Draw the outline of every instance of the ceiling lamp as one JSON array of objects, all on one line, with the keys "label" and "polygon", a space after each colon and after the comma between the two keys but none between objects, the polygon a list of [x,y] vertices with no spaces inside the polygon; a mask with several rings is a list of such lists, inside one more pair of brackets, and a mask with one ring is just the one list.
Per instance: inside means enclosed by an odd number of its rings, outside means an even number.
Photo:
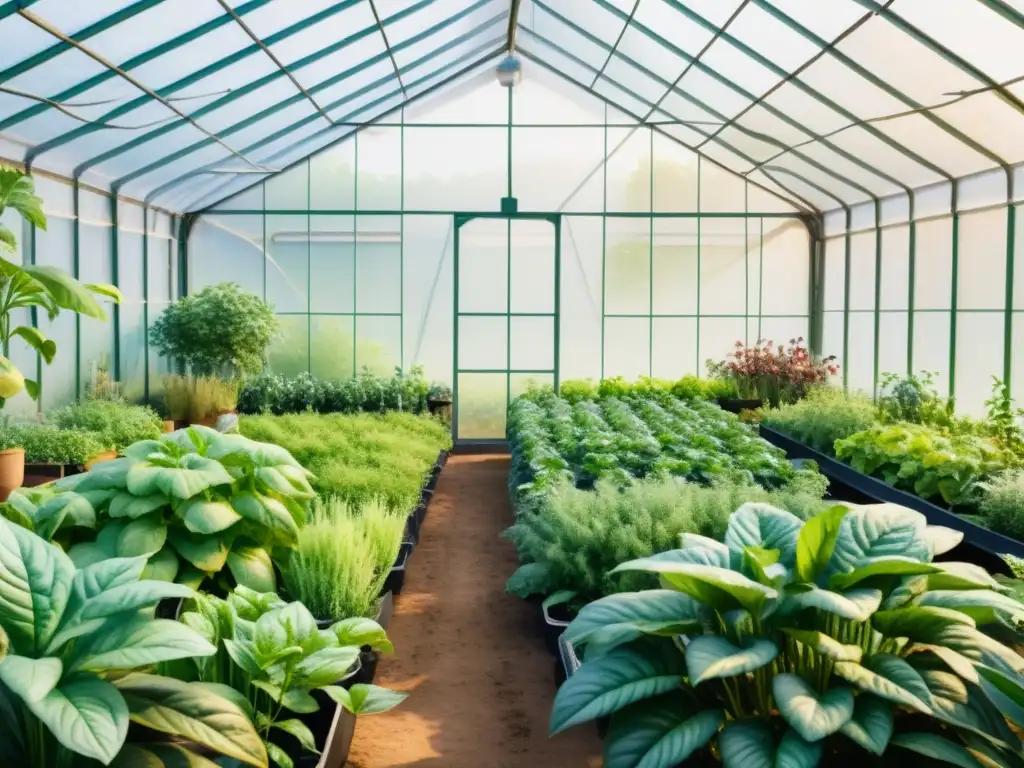
[{"label": "ceiling lamp", "polygon": [[522,78],[522,73],[521,62],[515,55],[510,53],[499,64],[496,69],[496,75],[500,85],[507,88],[511,88],[519,84]]}]

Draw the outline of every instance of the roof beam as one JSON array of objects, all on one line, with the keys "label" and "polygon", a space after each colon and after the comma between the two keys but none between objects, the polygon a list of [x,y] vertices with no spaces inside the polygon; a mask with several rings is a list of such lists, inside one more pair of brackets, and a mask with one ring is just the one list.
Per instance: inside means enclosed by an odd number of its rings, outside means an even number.
[{"label": "roof beam", "polygon": [[590,86],[593,89],[615,54],[621,41],[629,27],[639,7],[640,0],[634,0],[634,4],[617,37],[610,51],[609,50],[604,62],[601,67],[595,74]]},{"label": "roof beam", "polygon": [[[18,14],[43,30],[64,41],[98,63],[117,74],[123,79],[141,91],[146,93],[193,126],[234,155],[253,167],[260,167],[224,141],[220,137],[204,128],[187,114],[179,109],[170,102],[155,93],[135,78],[83,44],[69,37],[44,20],[29,11],[21,10]],[[81,175],[76,171],[75,176]]]},{"label": "roof beam", "polygon": [[402,82],[400,70],[397,63],[392,49],[388,40],[385,28],[377,9],[374,0],[369,0],[369,4],[377,26],[379,30],[386,50],[404,97],[406,94],[405,87]]}]

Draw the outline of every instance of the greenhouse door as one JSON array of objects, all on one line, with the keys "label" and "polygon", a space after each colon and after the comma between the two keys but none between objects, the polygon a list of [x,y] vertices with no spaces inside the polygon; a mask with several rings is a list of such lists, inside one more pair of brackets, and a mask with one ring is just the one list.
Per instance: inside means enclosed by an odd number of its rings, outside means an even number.
[{"label": "greenhouse door", "polygon": [[531,385],[558,386],[559,215],[457,215],[455,219],[454,263],[455,269],[454,382],[453,430],[457,443],[486,443],[504,440],[507,404]]}]

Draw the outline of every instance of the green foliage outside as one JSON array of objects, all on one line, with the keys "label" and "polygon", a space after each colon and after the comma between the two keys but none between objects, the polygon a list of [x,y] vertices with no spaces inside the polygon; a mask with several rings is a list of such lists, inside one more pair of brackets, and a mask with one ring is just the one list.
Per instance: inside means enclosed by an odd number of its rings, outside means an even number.
[{"label": "green foliage outside", "polygon": [[152,326],[149,341],[160,354],[181,362],[191,374],[201,376],[219,375],[227,376],[256,374],[263,370],[267,349],[278,330],[278,320],[270,306],[256,295],[242,290],[235,282],[206,287],[195,294],[184,297],[167,308]]},{"label": "green foliage outside", "polygon": [[162,420],[155,411],[147,406],[132,405],[120,400],[87,399],[52,412],[49,417],[53,424],[64,430],[83,430],[98,433],[106,444],[119,451],[138,441],[158,439],[162,431]]},{"label": "green foliage outside", "polygon": [[744,504],[731,517],[722,541],[684,533],[680,549],[624,562],[614,572],[660,576],[660,587],[612,595],[588,604],[565,631],[564,639],[583,652],[583,666],[558,689],[551,716],[551,733],[609,714],[612,720],[604,743],[604,768],[635,768],[640,765],[672,766],[718,760],[724,768],[876,764],[875,755],[918,765],[922,760],[965,767],[1020,765],[1022,741],[1006,720],[1024,724],[1024,658],[988,634],[1024,614],[1024,605],[1003,593],[1003,587],[979,567],[967,563],[934,562],[933,558],[955,547],[963,536],[949,529],[927,525],[924,516],[899,506],[835,507],[806,521],[767,504]]},{"label": "green foliage outside", "polygon": [[422,413],[427,410],[428,395],[431,389],[420,366],[413,366],[407,373],[396,368],[392,377],[382,377],[365,368],[357,377],[339,380],[323,380],[304,372],[292,378],[270,373],[265,373],[244,383],[238,397],[239,412],[246,414],[272,413],[277,415],[310,411],[318,413],[342,413],[400,411]]},{"label": "green foliage outside", "polygon": [[240,431],[249,438],[282,446],[302,465],[313,473],[312,486],[323,499],[334,497],[355,507],[381,500],[388,508],[407,513],[415,507],[420,493],[440,450],[451,447],[451,435],[447,426],[437,419],[407,413],[394,412],[382,414],[308,414],[244,416],[240,419]]}]

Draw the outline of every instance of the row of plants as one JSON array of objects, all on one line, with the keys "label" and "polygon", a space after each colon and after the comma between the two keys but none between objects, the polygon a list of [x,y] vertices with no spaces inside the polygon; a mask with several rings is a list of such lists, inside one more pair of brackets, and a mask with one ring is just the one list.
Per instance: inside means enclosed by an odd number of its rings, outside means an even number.
[{"label": "row of plants", "polygon": [[345,380],[319,379],[306,372],[292,378],[267,372],[248,380],[242,385],[238,400],[238,410],[245,414],[282,414],[310,412],[323,413],[341,413],[405,411],[417,414],[436,411],[439,406],[451,404],[451,389],[441,384],[428,384],[422,366],[413,366],[407,373],[396,367],[393,377],[381,377],[365,368],[358,376]]},{"label": "row of plants", "polygon": [[997,532],[1024,541],[1024,431],[1006,385],[995,378],[984,420],[957,416],[953,399],[937,394],[933,375],[927,373],[909,377],[884,376],[876,403],[864,396],[827,388],[816,389],[800,402],[763,412],[762,423],[814,449],[850,464],[855,470],[880,478],[893,486],[958,512]]},{"label": "row of plants", "polygon": [[673,476],[704,483],[738,472],[749,482],[771,487],[781,486],[792,478],[795,471],[783,452],[758,437],[756,430],[740,422],[736,416],[702,400],[682,401],[665,392],[573,402],[549,392],[536,392],[516,399],[509,408],[507,430],[512,458],[510,486],[514,499],[543,493],[555,483],[566,480],[584,489],[605,478],[623,487],[640,478]]},{"label": "row of plants", "polygon": [[[0,625],[6,635],[6,655],[0,662],[0,692],[9,713],[4,750],[33,767],[78,764],[72,754],[108,765],[206,765],[210,756],[222,755],[249,765],[291,767],[299,756],[323,746],[324,728],[311,728],[322,705],[337,705],[354,714],[385,711],[404,698],[359,676],[367,648],[390,652],[385,631],[373,618],[379,608],[380,562],[393,563],[395,550],[374,552],[351,565],[377,589],[368,599],[365,585],[313,577],[337,593],[331,601],[312,602],[319,615],[304,604],[304,568],[331,562],[323,526],[352,513],[316,501],[309,471],[282,447],[198,426],[128,445],[122,458],[97,464],[88,472],[13,493],[2,507],[5,554],[0,560]],[[379,540],[402,541],[392,528],[379,535],[368,526],[395,515],[381,505],[379,513],[362,508],[367,548]],[[153,616],[158,603],[169,599],[187,601],[178,621]],[[345,561],[358,546],[341,540],[334,561]]]},{"label": "row of plants", "polygon": [[604,765],[608,768],[722,764],[725,768],[922,764],[983,768],[1024,766],[1024,685],[1024,607],[1005,584],[973,564],[935,561],[960,543],[962,533],[927,524],[924,516],[897,505],[834,506],[805,518],[770,502],[739,505],[723,528],[708,525],[706,533],[684,532],[676,549],[617,562],[608,576],[634,591],[617,591],[583,606],[562,637],[583,662],[557,693],[551,716],[552,734],[592,719],[607,720]]}]

